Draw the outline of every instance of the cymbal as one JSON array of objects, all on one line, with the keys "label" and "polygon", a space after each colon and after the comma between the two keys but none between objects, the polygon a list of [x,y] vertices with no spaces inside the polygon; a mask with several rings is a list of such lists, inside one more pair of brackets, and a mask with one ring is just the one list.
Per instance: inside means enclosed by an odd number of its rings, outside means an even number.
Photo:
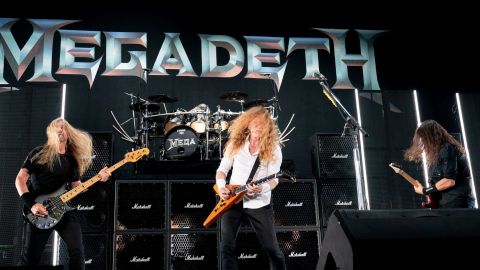
[{"label": "cymbal", "polygon": [[248,108],[256,106],[263,106],[267,105],[269,101],[268,100],[260,99],[255,99],[257,100],[252,100],[247,102],[244,104],[244,108]]},{"label": "cymbal", "polygon": [[220,99],[227,101],[245,101],[245,100],[248,95],[248,94],[238,91],[232,91],[234,92],[229,92],[224,94],[220,96]]},{"label": "cymbal", "polygon": [[159,105],[155,103],[143,102],[136,102],[138,103],[130,104],[129,107],[132,110],[138,111],[136,112],[145,111],[154,112],[159,111],[160,107]]},{"label": "cymbal", "polygon": [[164,103],[171,103],[179,101],[177,97],[173,97],[161,94],[157,95],[153,95],[148,97],[149,100],[153,102]]}]

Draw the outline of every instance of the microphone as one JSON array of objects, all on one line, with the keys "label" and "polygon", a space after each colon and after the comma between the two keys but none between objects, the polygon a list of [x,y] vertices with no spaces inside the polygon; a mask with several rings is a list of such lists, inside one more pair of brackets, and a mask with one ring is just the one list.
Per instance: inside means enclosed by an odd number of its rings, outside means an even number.
[{"label": "microphone", "polygon": [[313,75],[314,77],[319,79],[320,80],[326,80],[326,77],[322,74],[318,72],[315,72]]}]

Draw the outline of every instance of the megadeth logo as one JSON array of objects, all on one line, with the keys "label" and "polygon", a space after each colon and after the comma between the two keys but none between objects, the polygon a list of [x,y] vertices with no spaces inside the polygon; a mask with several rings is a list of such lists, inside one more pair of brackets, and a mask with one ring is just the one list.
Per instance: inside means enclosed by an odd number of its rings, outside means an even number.
[{"label": "megadeth logo", "polygon": [[[351,83],[348,72],[348,67],[361,67],[363,72],[363,89],[380,90],[377,77],[374,46],[375,40],[384,30],[374,30],[324,29],[316,28],[312,29],[327,37],[293,37],[245,36],[240,41],[232,37],[224,35],[211,35],[199,34],[201,59],[201,73],[194,70],[187,51],[180,38],[180,33],[163,33],[163,41],[160,48],[147,47],[147,32],[121,32],[86,30],[70,30],[61,28],[79,22],[79,20],[27,19],[33,30],[22,48],[12,30],[19,18],[0,18],[0,84],[9,84],[4,77],[4,63],[8,65],[13,72],[14,80],[19,81],[29,66],[34,64],[34,73],[26,82],[56,82],[52,75],[77,75],[85,77],[91,88],[98,75],[107,77],[122,76],[135,76],[147,81],[142,71],[148,67],[152,67],[149,76],[170,76],[169,70],[176,70],[179,77],[206,77],[231,78],[237,76],[246,68],[245,78],[270,79],[274,81],[279,91],[291,55],[296,50],[304,51],[305,67],[303,80],[318,80],[316,74],[320,74],[319,61],[319,51],[330,53],[330,40],[333,45],[336,81],[332,89],[357,88]],[[360,49],[360,53],[347,53],[346,36],[349,31],[356,32]],[[217,56],[218,50],[227,53],[228,62],[220,64]],[[122,52],[125,45],[136,45],[140,50]],[[159,52],[154,59],[147,59],[147,49]],[[57,32],[60,38],[59,47],[54,49],[54,37]],[[54,56],[58,61],[58,68],[54,70]],[[104,48],[101,42],[102,34],[105,40]],[[247,48],[241,47],[244,41]],[[160,36],[157,32],[153,36]],[[147,60],[151,62],[148,66]]]}]

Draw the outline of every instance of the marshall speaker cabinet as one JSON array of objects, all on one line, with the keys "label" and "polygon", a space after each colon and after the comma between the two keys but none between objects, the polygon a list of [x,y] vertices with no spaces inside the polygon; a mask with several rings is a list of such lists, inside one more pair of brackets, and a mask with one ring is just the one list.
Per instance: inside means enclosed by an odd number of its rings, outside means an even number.
[{"label": "marshall speaker cabinet", "polygon": [[[98,182],[83,193],[74,198],[69,204],[73,207],[77,209],[76,213],[82,226],[82,232],[91,233],[104,233],[108,231],[109,218],[110,208],[109,208],[112,191],[113,181],[104,182]],[[105,132],[103,133],[92,133],[93,151],[94,153],[91,167],[86,171],[81,180],[86,181],[97,174],[102,168],[112,166],[112,134]]]},{"label": "marshall speaker cabinet", "polygon": [[318,182],[318,193],[320,213],[320,222],[322,227],[326,227],[328,223],[328,219],[334,210],[339,209],[358,209],[358,199],[354,160],[353,156],[354,140],[353,136],[345,136],[343,137],[339,134],[331,134],[317,133],[311,137],[312,149],[312,166],[313,172]]},{"label": "marshall speaker cabinet", "polygon": [[175,233],[171,233],[170,238],[171,242],[170,247],[170,269],[207,269],[211,270],[218,269],[218,258],[219,251],[217,247],[218,240],[217,239],[217,233],[211,231],[207,232],[203,232],[199,232]]},{"label": "marshall speaker cabinet", "polygon": [[302,180],[298,180],[294,183],[286,182],[282,182],[272,191],[272,202],[274,213],[274,222],[275,226],[318,226],[317,211],[316,185],[315,180],[312,179],[308,180],[304,179]]},{"label": "marshall speaker cabinet", "polygon": [[[286,259],[287,269],[292,270],[314,269],[317,264],[319,256],[319,243],[318,230],[312,229],[314,230],[301,230],[281,231],[277,230],[277,237],[280,247]],[[237,243],[237,247],[238,265],[239,269],[269,269],[269,259],[262,249],[254,232],[241,232],[238,234]]]},{"label": "marshall speaker cabinet", "polygon": [[119,270],[135,270],[166,269],[166,260],[165,262],[166,251],[165,234],[161,233],[143,233],[139,232],[133,233],[122,232],[115,235],[114,264],[114,269]]},{"label": "marshall speaker cabinet", "polygon": [[[185,180],[181,181],[170,181],[170,223],[171,229],[203,229],[203,223],[205,219],[216,205],[216,197],[213,188],[215,181],[211,180],[207,180],[199,181],[200,180],[190,181]],[[210,227],[215,228],[215,224]]]},{"label": "marshall speaker cabinet", "polygon": [[154,180],[118,180],[116,183],[116,190],[115,215],[116,219],[115,224],[116,231],[127,230],[158,230],[165,229],[166,207],[166,184],[168,183]]}]

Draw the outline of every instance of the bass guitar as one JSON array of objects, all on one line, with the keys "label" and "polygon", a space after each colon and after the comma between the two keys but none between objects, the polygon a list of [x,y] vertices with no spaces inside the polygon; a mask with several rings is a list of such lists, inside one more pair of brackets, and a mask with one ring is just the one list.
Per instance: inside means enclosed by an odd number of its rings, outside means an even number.
[{"label": "bass guitar", "polygon": [[[426,202],[422,202],[422,207],[425,208],[438,208],[439,205],[440,195],[439,193],[433,193],[431,194],[427,194],[426,197]],[[416,180],[409,175],[409,174],[402,170],[400,166],[394,163],[390,163],[389,166],[398,174],[399,174],[407,180],[412,186],[416,186],[417,185]]]},{"label": "bass guitar", "polygon": [[[29,222],[40,229],[49,229],[54,227],[62,218],[65,213],[75,209],[69,206],[67,203],[81,193],[102,179],[97,175],[82,183],[76,187],[68,191],[67,190],[65,185],[51,193],[38,196],[35,198],[35,202],[43,204],[49,213],[45,216],[39,216],[35,215],[28,209],[24,208],[24,215]],[[149,148],[143,148],[138,150],[125,154],[125,158],[107,169],[108,172],[111,173],[125,164],[129,162],[136,162],[142,157],[149,154]]]},{"label": "bass guitar", "polygon": [[[219,201],[215,207],[206,219],[203,224],[204,227],[207,228],[217,219],[224,213],[243,198],[244,195],[247,190],[247,185],[226,185],[227,188],[231,190],[231,196],[225,200],[221,198],[218,187],[215,183],[213,189],[220,197]],[[279,172],[260,179],[251,182],[248,184],[261,184],[270,180],[274,178],[279,178],[291,181],[292,182],[296,182],[296,177],[285,171],[281,171]]]}]

